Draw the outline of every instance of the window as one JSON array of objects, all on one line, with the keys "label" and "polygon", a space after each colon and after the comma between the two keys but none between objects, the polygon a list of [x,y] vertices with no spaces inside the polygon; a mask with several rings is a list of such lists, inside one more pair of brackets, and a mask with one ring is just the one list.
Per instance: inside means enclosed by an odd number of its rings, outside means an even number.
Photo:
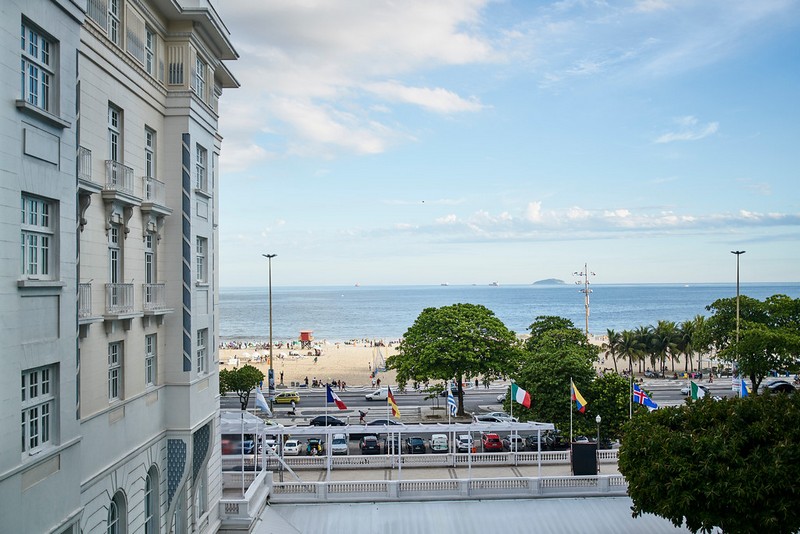
[{"label": "window", "polygon": [[52,418],[55,412],[56,391],[56,366],[49,366],[23,371],[21,375],[21,410],[22,452],[34,453],[52,441],[54,426]]},{"label": "window", "polygon": [[108,232],[109,266],[109,283],[114,284],[120,283],[121,277],[121,266],[120,225],[116,224],[112,224]]},{"label": "window", "polygon": [[114,401],[122,398],[122,369],[123,351],[122,342],[116,342],[108,344],[108,391],[109,401]]},{"label": "window", "polygon": [[125,498],[121,491],[117,491],[109,505],[107,523],[107,534],[124,534],[127,521],[126,515],[126,509]]},{"label": "window", "polygon": [[121,110],[113,106],[109,106],[108,111],[108,128],[109,160],[117,162],[122,162],[121,141]]},{"label": "window", "polygon": [[156,76],[155,65],[156,43],[156,36],[152,29],[146,26],[145,31],[145,68],[148,74],[155,77]]},{"label": "window", "polygon": [[156,175],[156,168],[155,166],[156,162],[155,158],[156,144],[156,132],[152,129],[145,127],[145,176],[149,178],[154,178]]},{"label": "window", "polygon": [[194,91],[201,99],[205,101],[206,89],[206,81],[207,65],[198,55],[195,60],[195,66],[194,77],[192,87]]},{"label": "window", "polygon": [[207,511],[207,478],[206,469],[203,469],[199,474],[196,480],[197,486],[195,492],[195,512],[196,520],[199,520]]},{"label": "window", "polygon": [[144,534],[153,534],[158,532],[159,511],[158,494],[158,472],[155,466],[152,466],[148,472],[146,477],[145,484],[144,504],[145,508],[144,523]]},{"label": "window", "polygon": [[52,279],[54,262],[53,253],[55,214],[54,203],[43,199],[23,194],[21,198],[21,274],[27,278],[46,279]]},{"label": "window", "polygon": [[119,46],[120,44],[120,0],[108,0],[107,11],[107,30],[109,39]]},{"label": "window", "polygon": [[207,283],[207,269],[208,239],[198,236],[196,239],[196,281],[199,283]]},{"label": "window", "polygon": [[197,346],[196,361],[198,374],[206,373],[207,368],[206,364],[207,356],[208,329],[201,329],[197,331]]},{"label": "window", "polygon": [[208,191],[207,168],[207,150],[198,144],[196,147],[196,161],[195,184],[195,189],[203,191]]},{"label": "window", "polygon": [[145,386],[152,386],[156,384],[156,340],[157,342],[156,334],[145,335]]},{"label": "window", "polygon": [[26,102],[43,110],[52,112],[53,102],[52,90],[55,79],[54,59],[55,49],[55,43],[44,36],[38,31],[23,21],[21,27],[21,96]]}]

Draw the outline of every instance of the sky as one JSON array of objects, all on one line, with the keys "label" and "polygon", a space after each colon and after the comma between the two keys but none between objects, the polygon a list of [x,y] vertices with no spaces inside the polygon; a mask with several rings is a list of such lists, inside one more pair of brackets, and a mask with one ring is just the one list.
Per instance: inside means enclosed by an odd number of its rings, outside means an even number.
[{"label": "sky", "polygon": [[272,254],[272,285],[527,284],[549,277],[574,282],[576,272],[592,271],[592,283],[735,283],[737,250],[747,251],[739,257],[741,282],[799,282],[800,270],[800,0],[564,0],[560,1],[464,0],[218,0],[214,3],[241,58],[227,63],[242,87],[225,91],[220,102],[220,286],[267,286],[268,266],[263,254]]}]

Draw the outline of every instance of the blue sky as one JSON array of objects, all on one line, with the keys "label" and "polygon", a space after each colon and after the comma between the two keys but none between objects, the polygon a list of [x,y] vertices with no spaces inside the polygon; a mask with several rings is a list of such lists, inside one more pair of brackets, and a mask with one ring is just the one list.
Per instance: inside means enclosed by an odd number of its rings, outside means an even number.
[{"label": "blue sky", "polygon": [[587,263],[596,283],[686,283],[735,281],[735,250],[747,250],[740,260],[743,282],[800,282],[800,4],[797,0],[644,0],[616,1],[356,0],[222,0],[215,4],[241,57],[229,65],[243,86],[223,94],[220,107],[223,144],[220,185],[221,286],[265,286],[267,266],[263,253],[273,253],[273,285],[482,284],[525,284],[548,277],[568,280]]}]

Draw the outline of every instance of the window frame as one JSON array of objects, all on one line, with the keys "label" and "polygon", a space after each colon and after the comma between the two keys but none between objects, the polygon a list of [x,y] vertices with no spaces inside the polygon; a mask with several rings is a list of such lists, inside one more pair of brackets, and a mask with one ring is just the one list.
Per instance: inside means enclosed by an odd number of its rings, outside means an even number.
[{"label": "window frame", "polygon": [[56,94],[58,69],[56,64],[58,47],[57,41],[23,18],[21,22],[21,50],[20,62],[21,86],[21,100],[34,107],[51,114],[57,114],[56,105],[57,101]]},{"label": "window frame", "polygon": [[196,236],[196,284],[208,284],[208,239],[202,236]]},{"label": "window frame", "polygon": [[22,431],[21,440],[22,453],[32,455],[37,453],[56,442],[56,425],[58,392],[57,391],[57,365],[48,365],[35,368],[23,370],[20,375],[21,393],[21,427]]},{"label": "window frame", "polygon": [[159,505],[159,487],[158,472],[156,467],[152,466],[148,471],[145,478],[144,509],[144,534],[153,534],[158,533],[159,529],[160,508]]},{"label": "window frame", "polygon": [[197,374],[204,374],[208,372],[208,328],[197,329],[196,340],[196,366]]},{"label": "window frame", "polygon": [[144,66],[147,73],[152,77],[156,77],[157,40],[156,33],[151,27],[146,25],[145,28],[145,38],[144,47],[145,59]]},{"label": "window frame", "polygon": [[122,26],[122,21],[120,5],[121,4],[120,0],[107,0],[107,36],[116,46],[121,46]]},{"label": "window frame", "polygon": [[208,192],[208,152],[205,147],[199,144],[196,144],[195,159],[195,189],[204,192]]},{"label": "window frame", "polygon": [[145,335],[145,359],[144,363],[145,373],[144,379],[146,387],[151,387],[157,385],[157,334],[151,334]]},{"label": "window frame", "polygon": [[192,89],[198,96],[201,100],[205,102],[207,89],[207,82],[208,64],[199,54],[195,55],[194,76],[192,82]]},{"label": "window frame", "polygon": [[124,369],[123,365],[124,357],[124,349],[122,341],[108,343],[108,396],[109,402],[115,402],[123,399]]},{"label": "window frame", "polygon": [[56,248],[57,238],[56,231],[57,217],[56,202],[51,200],[22,192],[20,210],[21,215],[20,240],[20,274],[24,279],[39,280],[54,280],[56,276]]},{"label": "window frame", "polygon": [[144,132],[144,150],[145,172],[145,177],[150,178],[156,178],[157,175],[156,170],[156,148],[157,134],[155,130],[145,125]]}]

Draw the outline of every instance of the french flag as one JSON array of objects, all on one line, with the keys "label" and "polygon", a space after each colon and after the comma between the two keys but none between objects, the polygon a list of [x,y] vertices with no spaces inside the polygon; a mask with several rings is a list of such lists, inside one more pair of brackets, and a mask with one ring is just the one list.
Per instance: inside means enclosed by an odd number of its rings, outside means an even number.
[{"label": "french flag", "polygon": [[336,394],[331,388],[330,385],[327,385],[327,403],[334,403],[341,410],[346,410],[347,408],[345,404]]}]

